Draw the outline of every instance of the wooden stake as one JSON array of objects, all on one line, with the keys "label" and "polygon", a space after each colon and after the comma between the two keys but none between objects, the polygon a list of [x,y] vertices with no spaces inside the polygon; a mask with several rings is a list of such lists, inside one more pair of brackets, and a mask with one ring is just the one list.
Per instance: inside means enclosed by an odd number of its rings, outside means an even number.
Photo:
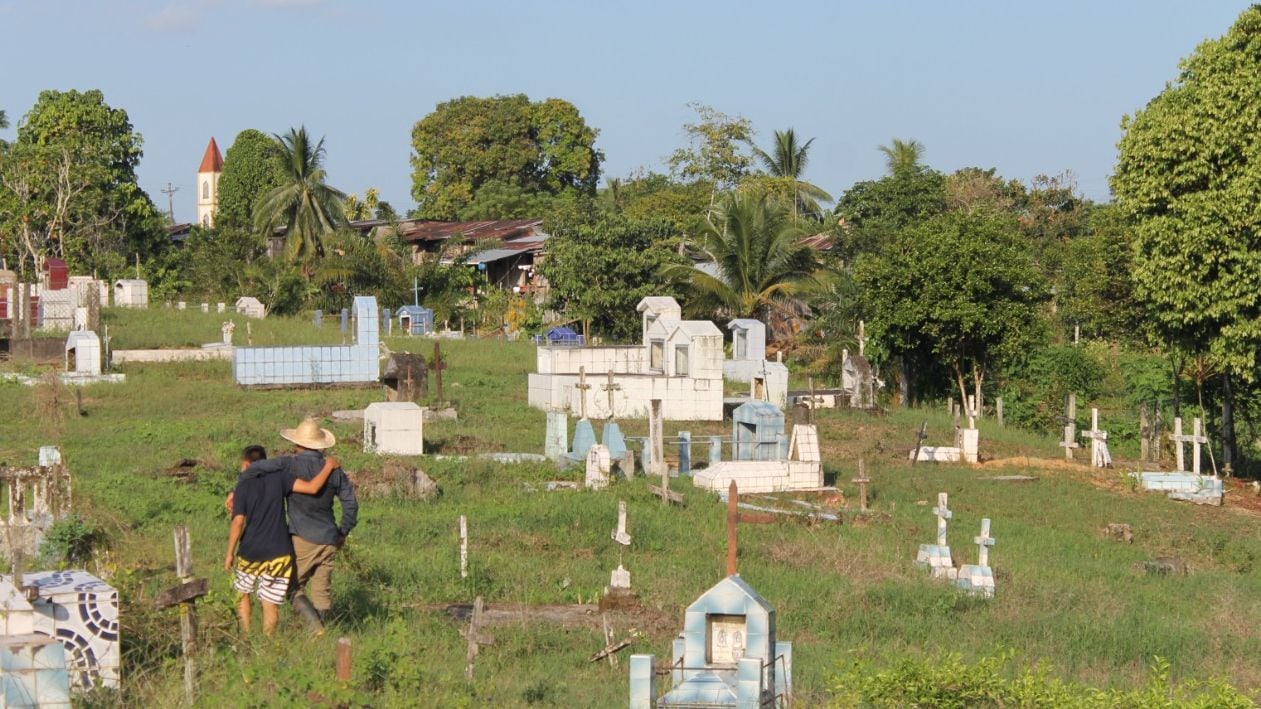
[{"label": "wooden stake", "polygon": [[479,651],[480,645],[493,643],[493,637],[481,635],[481,629],[483,622],[484,602],[481,596],[475,598],[470,624],[466,632],[467,642],[465,680],[472,681],[473,677],[475,660]]},{"label": "wooden stake", "polygon": [[[606,643],[606,649],[615,645],[613,631],[610,623],[606,614],[602,614],[601,617],[604,636]],[[618,668],[618,659],[615,651],[606,654],[610,667]]]},{"label": "wooden stake", "polygon": [[[926,438],[926,433],[927,421],[925,420],[922,424],[921,428],[917,436],[917,440],[914,453],[911,459],[911,466],[914,467],[923,442]],[[953,409],[953,399],[951,399],[952,407]]]},{"label": "wooden stake", "polygon": [[468,578],[468,538],[467,521],[465,515],[460,515],[459,520],[460,552],[460,570],[461,578]]},{"label": "wooden stake", "polygon": [[737,573],[737,532],[739,495],[736,481],[732,480],[728,489],[727,532],[727,550],[726,571],[727,577]]},{"label": "wooden stake", "polygon": [[209,587],[208,579],[193,579],[191,547],[187,527],[181,525],[175,528],[174,533],[176,560],[176,573],[181,583],[159,594],[154,603],[159,609],[178,604],[180,608],[180,627],[181,647],[184,663],[184,691],[186,700],[191,707],[196,703],[196,672],[195,661],[197,638],[197,625],[195,607],[196,599],[207,594]]},{"label": "wooden stake", "polygon": [[337,681],[346,682],[350,682],[352,678],[352,656],[353,652],[352,641],[347,637],[342,637],[337,640],[335,647],[335,673]]}]

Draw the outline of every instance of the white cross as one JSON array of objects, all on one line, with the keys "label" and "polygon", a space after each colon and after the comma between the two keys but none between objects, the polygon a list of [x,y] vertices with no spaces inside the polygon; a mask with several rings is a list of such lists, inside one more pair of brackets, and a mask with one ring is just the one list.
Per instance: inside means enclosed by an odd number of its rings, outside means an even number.
[{"label": "white cross", "polygon": [[621,385],[614,383],[614,373],[610,370],[607,374],[608,382],[601,387],[607,392],[608,398],[608,418],[611,419],[614,417],[614,392],[621,389]]},{"label": "white cross", "polygon": [[940,492],[938,498],[938,505],[932,509],[933,513],[937,516],[937,544],[940,546],[947,546],[947,541],[946,535],[947,521],[952,518],[952,512],[948,508],[948,495],[944,492]]},{"label": "white cross", "polygon": [[1100,448],[1101,442],[1106,446],[1107,432],[1099,430],[1098,423],[1098,408],[1091,408],[1092,418],[1091,430],[1082,432],[1081,435],[1085,438],[1091,439],[1091,467],[1104,467],[1104,463]]},{"label": "white cross", "polygon": [[865,344],[866,340],[865,331],[865,322],[860,319],[858,326],[858,335],[857,339],[859,347],[859,352],[860,356],[865,356]]},{"label": "white cross", "polygon": [[631,538],[626,529],[627,525],[627,507],[625,501],[619,501],[617,529],[612,533],[612,539],[623,546],[629,546],[631,542]]},{"label": "white cross", "polygon": [[587,384],[585,370],[585,366],[580,366],[579,371],[579,383],[575,386],[580,392],[580,416],[583,420],[587,418],[586,407],[586,391],[591,388],[591,385]]},{"label": "white cross", "polygon": [[1185,471],[1184,450],[1184,443],[1192,443],[1193,447],[1192,456],[1192,470],[1196,475],[1200,475],[1200,452],[1201,444],[1207,444],[1209,439],[1201,434],[1201,419],[1193,418],[1193,433],[1185,436],[1182,431],[1182,420],[1177,416],[1174,420],[1174,432],[1170,437],[1176,444],[1176,459],[1178,471]]},{"label": "white cross", "polygon": [[978,545],[979,549],[978,556],[978,565],[982,567],[988,567],[988,554],[989,548],[995,544],[995,539],[990,536],[990,529],[991,523],[990,519],[984,518],[982,522],[980,535],[974,538],[974,543]]}]

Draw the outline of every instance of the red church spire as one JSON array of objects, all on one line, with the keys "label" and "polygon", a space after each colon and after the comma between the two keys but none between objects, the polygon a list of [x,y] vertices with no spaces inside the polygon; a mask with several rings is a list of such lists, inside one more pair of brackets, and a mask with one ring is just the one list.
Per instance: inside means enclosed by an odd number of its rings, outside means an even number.
[{"label": "red church spire", "polygon": [[215,139],[211,137],[206,149],[200,166],[198,172],[201,173],[217,173],[222,172],[223,160]]}]

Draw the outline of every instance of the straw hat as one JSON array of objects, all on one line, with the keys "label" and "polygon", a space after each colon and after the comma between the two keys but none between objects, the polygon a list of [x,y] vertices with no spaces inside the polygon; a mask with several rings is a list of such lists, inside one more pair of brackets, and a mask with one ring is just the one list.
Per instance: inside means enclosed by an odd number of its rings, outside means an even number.
[{"label": "straw hat", "polygon": [[335,437],[329,430],[321,428],[316,420],[312,418],[305,418],[297,428],[285,429],[280,432],[281,437],[295,444],[304,448],[317,450],[332,447],[335,443]]}]

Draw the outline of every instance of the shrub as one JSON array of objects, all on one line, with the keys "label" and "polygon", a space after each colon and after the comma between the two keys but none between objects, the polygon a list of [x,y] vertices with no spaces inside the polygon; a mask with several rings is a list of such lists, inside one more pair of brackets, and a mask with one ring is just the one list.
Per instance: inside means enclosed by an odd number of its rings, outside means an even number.
[{"label": "shrub", "polygon": [[106,536],[103,530],[93,522],[75,514],[54,522],[46,534],[40,548],[40,557],[44,563],[64,567],[81,565],[90,560],[94,550],[106,544]]}]

